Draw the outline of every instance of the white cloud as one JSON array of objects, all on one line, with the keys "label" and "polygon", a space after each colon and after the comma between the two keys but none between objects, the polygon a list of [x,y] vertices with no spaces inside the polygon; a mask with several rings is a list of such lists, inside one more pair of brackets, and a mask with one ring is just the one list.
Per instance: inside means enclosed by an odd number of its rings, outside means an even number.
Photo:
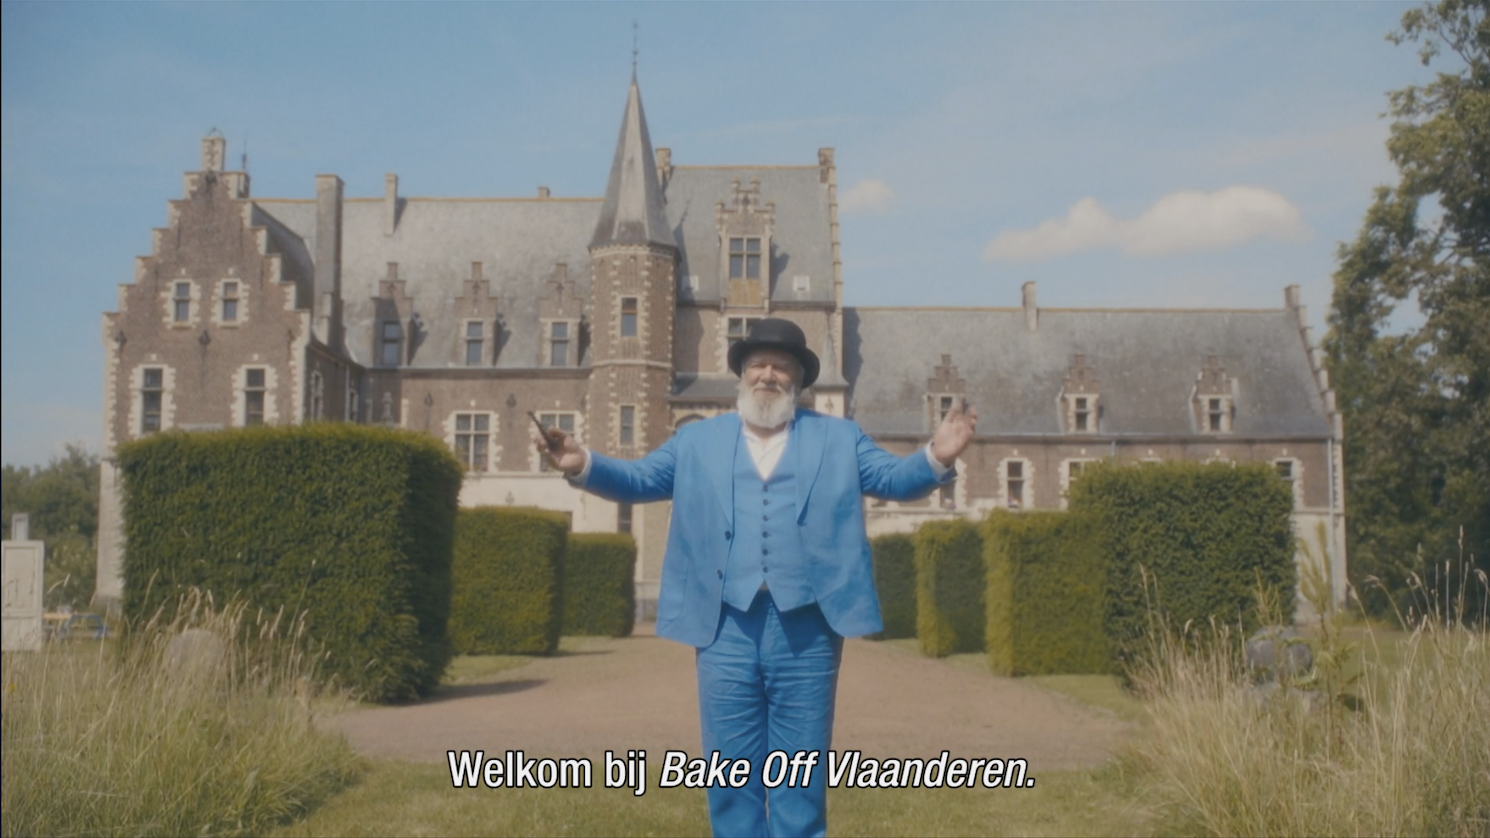
[{"label": "white cloud", "polygon": [[1184,251],[1225,249],[1259,237],[1301,242],[1313,235],[1297,207],[1285,197],[1271,190],[1234,185],[1214,192],[1178,191],[1164,196],[1134,220],[1115,219],[1094,197],[1079,200],[1063,218],[1050,219],[1031,230],[1002,231],[981,252],[984,262],[1035,261],[1074,251],[1115,247],[1129,255],[1154,256]]},{"label": "white cloud", "polygon": [[882,213],[888,210],[893,193],[891,189],[884,181],[872,178],[862,180],[839,196],[839,206],[841,211],[845,213],[865,212]]}]

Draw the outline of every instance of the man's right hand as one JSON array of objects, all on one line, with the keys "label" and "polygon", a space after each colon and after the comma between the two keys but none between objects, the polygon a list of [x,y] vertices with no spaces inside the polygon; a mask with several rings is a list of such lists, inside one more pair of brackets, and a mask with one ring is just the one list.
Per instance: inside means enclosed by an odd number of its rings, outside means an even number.
[{"label": "man's right hand", "polygon": [[[577,474],[582,471],[587,462],[588,454],[572,435],[567,434],[556,428],[545,429],[548,440],[541,436],[536,428],[532,428],[531,437],[538,451],[556,468],[570,475]],[[550,448],[549,440],[553,441],[553,448]]]}]

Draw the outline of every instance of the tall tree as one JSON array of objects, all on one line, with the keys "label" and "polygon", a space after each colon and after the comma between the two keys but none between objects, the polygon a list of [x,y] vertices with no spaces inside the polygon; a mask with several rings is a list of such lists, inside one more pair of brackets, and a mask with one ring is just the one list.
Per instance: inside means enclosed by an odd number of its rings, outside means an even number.
[{"label": "tall tree", "polygon": [[[1347,424],[1344,447],[1348,538],[1352,580],[1371,608],[1379,611],[1406,595],[1412,573],[1442,592],[1445,575],[1471,579],[1470,596],[1485,596],[1472,567],[1490,568],[1486,555],[1490,542],[1490,26],[1486,13],[1490,0],[1447,0],[1408,11],[1390,41],[1416,44],[1424,66],[1449,64],[1430,83],[1389,92],[1390,135],[1386,148],[1400,175],[1396,186],[1378,188],[1356,240],[1341,246],[1325,346],[1331,377]],[[1388,320],[1396,307],[1413,300],[1423,317],[1420,327],[1391,329]],[[1375,576],[1387,590],[1366,583]]]}]

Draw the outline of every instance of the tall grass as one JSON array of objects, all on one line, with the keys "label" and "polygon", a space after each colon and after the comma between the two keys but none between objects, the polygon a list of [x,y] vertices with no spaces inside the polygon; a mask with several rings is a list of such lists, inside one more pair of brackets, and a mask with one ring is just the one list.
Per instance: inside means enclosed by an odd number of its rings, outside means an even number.
[{"label": "tall grass", "polygon": [[42,652],[6,654],[3,660],[3,756],[0,835],[209,835],[253,833],[297,815],[346,785],[357,774],[358,762],[344,741],[313,729],[309,690],[312,662],[299,649],[295,628],[263,615],[248,616],[242,606],[214,610],[207,599],[196,596],[172,623],[137,626],[124,640],[82,644],[49,644]]},{"label": "tall grass", "polygon": [[1268,691],[1251,683],[1235,634],[1222,629],[1200,639],[1193,633],[1156,632],[1150,657],[1132,674],[1152,713],[1154,735],[1135,748],[1163,822],[1179,834],[1252,835],[1490,836],[1490,645],[1483,630],[1485,619],[1443,619],[1441,609],[1427,607],[1409,615],[1393,654],[1386,654],[1372,633],[1369,651],[1348,647],[1334,617],[1325,617],[1316,635],[1316,673]]}]

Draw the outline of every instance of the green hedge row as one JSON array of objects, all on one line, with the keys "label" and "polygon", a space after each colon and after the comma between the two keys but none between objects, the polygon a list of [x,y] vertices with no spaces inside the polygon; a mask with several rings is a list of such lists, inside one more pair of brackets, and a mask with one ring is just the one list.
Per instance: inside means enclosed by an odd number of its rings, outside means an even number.
[{"label": "green hedge row", "polygon": [[1126,654],[1139,646],[1149,627],[1150,613],[1162,613],[1173,626],[1207,623],[1210,619],[1241,626],[1247,634],[1259,625],[1257,594],[1259,586],[1273,593],[1291,614],[1297,584],[1291,516],[1293,501],[1291,489],[1267,464],[1173,462],[1120,466],[1107,463],[1084,471],[1068,493],[1073,513],[1090,517],[1109,560],[1105,628],[1118,653]]},{"label": "green hedge row", "polygon": [[123,482],[125,552],[123,608],[131,620],[145,619],[174,604],[189,587],[209,591],[219,604],[238,597],[267,612],[304,613],[308,638],[325,646],[324,672],[372,700],[402,700],[425,693],[439,681],[451,652],[446,630],[450,597],[452,539],[462,470],[445,447],[427,435],[379,427],[318,423],[304,426],[246,428],[206,433],[162,433],[120,446],[117,456]]},{"label": "green hedge row", "polygon": [[562,572],[568,537],[569,514],[523,507],[478,507],[461,509],[456,519],[452,594],[449,633],[458,654],[550,654],[557,649],[562,623]]},{"label": "green hedge row", "polygon": [[982,651],[984,647],[986,618],[985,599],[986,576],[981,539],[976,524],[961,519],[926,522],[913,535],[917,584],[917,634],[921,653],[933,657],[942,657],[953,653]]},{"label": "green hedge row", "polygon": [[1088,519],[1061,512],[1013,513],[995,510],[982,526],[987,571],[987,647],[990,670],[999,675],[1102,673],[1113,671],[1112,651],[1104,631],[1104,596],[1107,573],[1105,554]]},{"label": "green hedge row", "polygon": [[910,534],[890,534],[873,538],[870,542],[872,554],[874,578],[882,614],[884,629],[875,638],[880,639],[912,638],[917,636],[917,589],[914,542]]},{"label": "green hedge row", "polygon": [[583,533],[569,535],[562,573],[562,634],[569,635],[629,636],[633,631],[635,615],[635,571],[638,545],[630,534]]}]

